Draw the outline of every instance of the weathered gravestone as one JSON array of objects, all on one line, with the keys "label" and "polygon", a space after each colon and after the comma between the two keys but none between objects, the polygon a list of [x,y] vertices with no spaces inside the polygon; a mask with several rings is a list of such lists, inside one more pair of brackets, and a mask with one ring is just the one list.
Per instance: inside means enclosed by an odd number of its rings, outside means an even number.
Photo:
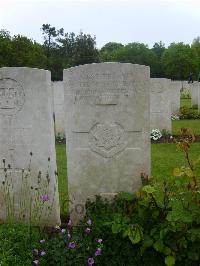
[{"label": "weathered gravestone", "polygon": [[53,82],[51,83],[52,85],[54,100],[54,106],[55,122],[55,126],[56,136],[64,137],[65,135],[64,116],[64,90],[63,81],[56,81],[58,82]]},{"label": "weathered gravestone", "polygon": [[81,66],[64,70],[65,102],[66,132],[68,167],[68,181],[70,208],[71,215],[75,220],[83,215],[83,207],[86,199],[98,194],[108,197],[114,193],[121,191],[136,191],[141,185],[141,173],[150,173],[150,143],[149,120],[149,67],[137,65],[116,63],[101,63]]},{"label": "weathered gravestone", "polygon": [[21,220],[38,225],[55,225],[60,223],[59,206],[57,183],[55,173],[56,169],[55,144],[53,128],[52,105],[52,100],[50,75],[49,71],[21,67],[17,68],[9,68],[5,67],[0,69],[0,169],[0,220],[7,220],[11,219],[16,221]]},{"label": "weathered gravestone", "polygon": [[174,115],[178,115],[180,110],[180,93],[182,86],[182,82],[180,81],[171,81],[170,86],[170,90],[169,94],[170,96],[171,110],[171,114]]},{"label": "weathered gravestone", "polygon": [[160,131],[165,130],[171,132],[171,112],[170,91],[170,85],[171,81],[169,79],[159,78],[151,78],[151,83],[150,104],[150,126],[151,130],[154,129],[159,129]]}]

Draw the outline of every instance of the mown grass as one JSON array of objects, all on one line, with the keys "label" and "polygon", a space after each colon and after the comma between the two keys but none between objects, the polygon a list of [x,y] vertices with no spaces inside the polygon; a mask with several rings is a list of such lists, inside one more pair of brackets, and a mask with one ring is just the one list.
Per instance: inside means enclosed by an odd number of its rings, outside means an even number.
[{"label": "mown grass", "polygon": [[181,128],[188,128],[192,129],[193,133],[196,135],[200,135],[200,119],[196,119],[194,120],[173,120],[172,123],[172,131],[173,135],[177,135],[181,133],[180,132]]},{"label": "mown grass", "polygon": [[[169,177],[172,173],[174,168],[179,166],[186,165],[186,162],[183,155],[175,143],[166,143],[162,144],[151,144],[151,176],[161,178],[165,177]],[[57,155],[57,160],[59,179],[59,188],[61,208],[61,216],[65,215],[67,210],[66,208],[67,192],[67,175],[66,170],[67,172],[66,162],[65,145],[63,144],[56,145]],[[200,157],[200,143],[194,143],[191,147],[191,159],[195,159]],[[200,167],[198,167],[198,171],[200,175]]]},{"label": "mown grass", "polygon": [[57,144],[56,147],[57,162],[58,180],[58,186],[60,199],[61,213],[63,216],[67,211],[67,205],[66,205],[68,193],[67,191],[68,191],[67,173],[67,169],[66,150],[66,145],[64,144]]},{"label": "mown grass", "polygon": [[[180,150],[175,143],[164,143],[162,144],[152,144],[151,147],[151,175],[154,177],[162,178],[171,176],[175,167],[179,167],[185,165],[186,167],[187,163],[183,154]],[[200,158],[200,143],[194,143],[191,145],[190,156],[192,160],[194,160],[198,158]],[[200,167],[199,165],[197,169],[199,174],[200,174]]]}]

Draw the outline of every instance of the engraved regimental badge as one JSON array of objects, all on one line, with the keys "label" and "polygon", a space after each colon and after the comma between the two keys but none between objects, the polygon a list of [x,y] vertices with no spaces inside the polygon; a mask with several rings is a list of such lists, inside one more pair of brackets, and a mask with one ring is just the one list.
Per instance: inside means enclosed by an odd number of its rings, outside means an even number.
[{"label": "engraved regimental badge", "polygon": [[0,79],[0,114],[11,116],[15,114],[19,111],[20,111],[24,104],[25,98],[25,96],[24,91],[22,87],[16,80],[9,78],[2,78],[4,79]]},{"label": "engraved regimental badge", "polygon": [[116,123],[110,124],[111,125],[96,123],[91,129],[89,135],[89,145],[92,151],[93,151],[106,158],[109,158],[124,150],[127,144],[125,136],[125,132],[122,126]]}]

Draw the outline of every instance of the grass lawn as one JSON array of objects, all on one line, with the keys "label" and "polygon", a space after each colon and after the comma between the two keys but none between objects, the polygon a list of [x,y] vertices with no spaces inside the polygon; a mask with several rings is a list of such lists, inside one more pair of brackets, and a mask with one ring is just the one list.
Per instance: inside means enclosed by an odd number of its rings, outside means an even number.
[{"label": "grass lawn", "polygon": [[63,144],[57,144],[56,147],[57,163],[58,179],[58,183],[61,209],[61,214],[63,214],[67,212],[67,208],[66,201],[67,203],[67,198],[68,192],[67,194],[68,189],[67,176],[67,170],[66,157],[66,153],[65,148],[67,147]]},{"label": "grass lawn", "polygon": [[173,120],[172,123],[172,131],[173,135],[181,134],[180,133],[180,129],[183,128],[191,128],[193,131],[195,135],[200,135],[200,119],[197,119],[193,120]]},{"label": "grass lawn", "polygon": [[[185,166],[188,164],[187,163],[182,152],[178,149],[177,145],[173,143],[164,143],[162,144],[152,144],[151,147],[151,175],[154,177],[159,177],[161,178],[165,176],[166,177],[171,176],[175,167]],[[192,160],[194,160],[198,158],[200,158],[200,143],[192,143],[191,148],[190,155]],[[200,167],[199,165],[197,169],[199,174],[200,174]]]},{"label": "grass lawn", "polygon": [[[157,177],[161,177],[159,178],[170,176],[172,173],[174,168],[179,166],[186,165],[186,163],[182,153],[177,148],[176,144],[170,143],[164,144],[151,144],[151,151],[152,155],[151,158],[152,162],[151,175]],[[67,169],[66,164],[65,145],[63,144],[56,145],[57,155],[57,160],[59,180],[59,187],[61,207],[61,215],[65,214],[67,210],[66,200],[67,198],[67,173],[66,175]],[[195,159],[200,157],[200,143],[193,143],[191,149],[191,159]],[[200,167],[199,165],[198,170],[200,174]]]}]

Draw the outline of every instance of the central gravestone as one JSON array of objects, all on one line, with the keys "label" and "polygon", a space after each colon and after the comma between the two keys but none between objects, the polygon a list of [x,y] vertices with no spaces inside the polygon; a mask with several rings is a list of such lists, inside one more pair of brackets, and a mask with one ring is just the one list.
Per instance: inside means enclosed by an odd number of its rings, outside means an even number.
[{"label": "central gravestone", "polygon": [[170,133],[172,129],[171,122],[171,101],[170,97],[171,93],[170,91],[171,87],[171,82],[169,79],[161,78],[151,78],[151,84],[150,105],[151,109],[150,124],[151,130],[155,129],[159,129],[160,131],[165,130],[169,131]]},{"label": "central gravestone", "polygon": [[83,214],[83,209],[86,199],[98,194],[110,197],[109,196],[120,191],[137,191],[141,185],[141,173],[145,173],[149,174],[150,168],[149,105],[149,85],[150,81],[149,67],[137,65],[116,63],[101,63],[76,67],[64,70],[65,104],[66,130],[67,153],[68,163],[68,181],[70,208],[71,215],[75,220],[80,218]]},{"label": "central gravestone", "polygon": [[34,225],[56,225],[60,223],[59,205],[56,171],[55,142],[54,138],[52,108],[51,81],[50,71],[22,67],[14,68],[5,67],[0,69],[0,220],[7,221],[19,221],[28,222]]}]

